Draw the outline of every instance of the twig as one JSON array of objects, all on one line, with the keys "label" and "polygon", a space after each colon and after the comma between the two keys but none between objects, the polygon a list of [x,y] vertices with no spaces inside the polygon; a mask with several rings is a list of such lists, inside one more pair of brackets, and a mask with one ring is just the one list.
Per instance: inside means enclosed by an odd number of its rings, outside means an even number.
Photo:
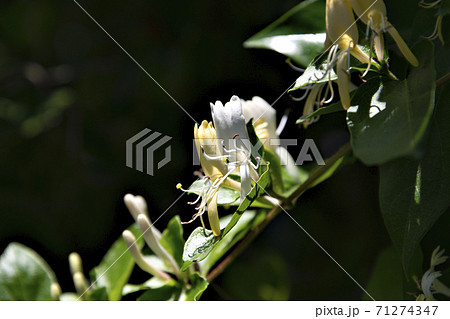
[{"label": "twig", "polygon": [[447,74],[436,80],[436,86],[438,87],[443,84],[449,80],[450,80],[450,73],[447,73]]},{"label": "twig", "polygon": [[253,228],[239,243],[228,256],[224,259],[207,275],[206,279],[210,282],[214,280],[247,246],[271,220],[281,212],[281,207],[286,208],[287,203],[292,203],[334,164],[343,156],[348,153],[351,149],[350,143],[347,143],[342,147],[331,157],[325,162],[325,165],[320,166],[314,171],[310,175],[307,180],[303,183],[287,198],[287,202],[282,204],[271,209],[262,222]]}]

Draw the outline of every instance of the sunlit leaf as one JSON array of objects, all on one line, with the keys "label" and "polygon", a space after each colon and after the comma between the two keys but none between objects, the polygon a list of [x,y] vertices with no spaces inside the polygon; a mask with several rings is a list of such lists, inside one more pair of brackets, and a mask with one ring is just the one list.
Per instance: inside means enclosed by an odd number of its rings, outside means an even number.
[{"label": "sunlit leaf", "polygon": [[302,2],[267,27],[244,42],[244,47],[249,48],[257,48],[274,50],[290,58],[301,66],[306,67],[312,60],[316,56],[322,51],[325,40],[325,2],[318,0],[310,0]]},{"label": "sunlit leaf", "polygon": [[352,101],[352,105],[347,113],[347,123],[351,133],[351,141],[355,155],[367,165],[381,164],[401,156],[410,155],[419,155],[423,152],[420,147],[423,138],[427,130],[434,106],[435,78],[433,51],[433,44],[427,40],[422,40],[414,49],[416,55],[420,62],[420,67],[412,68],[408,77],[402,81],[395,81],[384,77],[379,81],[375,79],[369,81],[357,90]]},{"label": "sunlit leaf", "polygon": [[53,272],[45,261],[33,250],[19,243],[10,243],[0,257],[0,300],[7,301],[23,301],[52,300],[50,289],[52,283],[57,281]]},{"label": "sunlit leaf", "polygon": [[[109,300],[120,300],[122,295],[122,290],[125,284],[127,283],[133,269],[135,262],[131,255],[128,251],[128,247],[123,239],[119,238],[107,252],[98,266],[92,269],[90,273],[92,282],[96,282],[96,287],[105,287],[109,297]],[[141,234],[136,224],[134,224],[129,229],[138,239]],[[142,247],[143,243],[143,238],[141,237],[135,245]]]},{"label": "sunlit leaf", "polygon": [[172,255],[180,266],[182,265],[182,258],[184,246],[185,242],[183,236],[183,229],[181,223],[180,217],[177,215],[170,220],[167,227],[163,232],[160,240],[160,244]]}]

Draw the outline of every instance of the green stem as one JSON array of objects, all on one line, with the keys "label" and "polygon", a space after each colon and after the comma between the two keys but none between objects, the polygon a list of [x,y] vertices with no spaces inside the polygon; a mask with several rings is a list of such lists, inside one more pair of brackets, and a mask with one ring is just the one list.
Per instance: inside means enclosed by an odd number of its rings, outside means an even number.
[{"label": "green stem", "polygon": [[288,197],[286,201],[271,209],[262,222],[253,228],[239,243],[228,256],[224,259],[207,275],[206,279],[210,282],[223,272],[226,267],[237,257],[260,232],[267,224],[283,210],[287,208],[288,204],[293,202],[311,186],[316,181],[338,160],[343,156],[347,154],[351,149],[350,143],[347,143],[342,147],[331,157],[325,162],[325,165],[320,166],[314,171],[311,174],[306,181],[302,184]]}]

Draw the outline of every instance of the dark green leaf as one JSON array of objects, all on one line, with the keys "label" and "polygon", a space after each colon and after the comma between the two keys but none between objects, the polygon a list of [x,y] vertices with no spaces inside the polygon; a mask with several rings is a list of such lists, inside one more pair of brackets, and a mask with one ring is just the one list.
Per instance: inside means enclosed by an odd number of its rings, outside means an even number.
[{"label": "dark green leaf", "polygon": [[275,193],[279,194],[283,194],[285,189],[284,188],[282,174],[282,170],[280,158],[276,154],[271,151],[267,149],[265,149],[264,154],[264,160],[270,163],[271,188]]},{"label": "dark green leaf", "polygon": [[[415,284],[412,279],[406,277],[403,271],[401,261],[395,248],[392,246],[385,249],[379,254],[366,289],[373,298],[378,301],[399,300],[404,300],[408,292],[412,292],[415,290],[410,286]],[[422,256],[420,250],[415,254],[414,267],[416,267],[412,273],[418,274],[417,268],[420,267],[422,260]],[[363,300],[372,300],[365,294],[363,294]],[[405,300],[413,298],[411,296]]]},{"label": "dark green leaf", "polygon": [[[247,210],[232,230],[218,243],[207,257],[199,263],[200,267],[201,273],[205,275],[217,261],[221,258],[240,240],[252,229],[262,221],[265,217],[268,212],[264,210],[254,211]],[[221,227],[225,227],[230,221],[233,215],[228,215],[220,219],[220,223]]]},{"label": "dark green leaf", "polygon": [[56,281],[55,275],[46,262],[33,250],[19,243],[10,243],[0,257],[0,300],[7,301],[25,301],[52,300],[50,289],[52,283]]},{"label": "dark green leaf", "polygon": [[325,3],[319,0],[310,0],[302,2],[267,27],[244,42],[244,47],[249,48],[257,48],[270,49],[278,52],[290,58],[302,66],[307,66],[313,58],[321,52],[325,39]]},{"label": "dark green leaf", "polygon": [[433,118],[430,138],[425,155],[421,160],[402,158],[386,163],[380,167],[380,206],[386,226],[394,244],[400,252],[404,268],[406,268],[413,252],[425,234],[429,231],[432,226],[450,205],[450,198],[449,194],[450,186],[450,128],[448,124],[450,120],[450,110],[448,103],[450,99],[450,83],[440,88],[437,100],[436,112]]},{"label": "dark green leaf", "polygon": [[[92,269],[90,273],[92,282],[96,282],[96,287],[106,287],[109,298],[110,301],[120,300],[122,295],[122,290],[125,284],[127,283],[133,269],[135,262],[131,255],[128,251],[128,247],[123,239],[119,238],[108,251],[98,266]],[[141,234],[136,224],[133,224],[129,229],[138,239]],[[136,244],[142,248],[143,242],[143,238],[141,237]]]},{"label": "dark green leaf", "polygon": [[300,124],[304,122],[306,120],[310,118],[323,115],[337,112],[342,111],[344,111],[344,107],[343,109],[341,102],[339,101],[328,106],[320,108],[311,113],[304,115],[297,120],[295,124]]},{"label": "dark green leaf", "polygon": [[269,173],[270,169],[270,165],[271,164],[267,163],[267,168],[265,172],[261,175],[257,183],[253,187],[249,193],[239,206],[236,211],[233,215],[231,220],[223,231],[221,235],[222,237],[226,235],[236,224],[244,212],[256,198],[265,194],[266,196],[265,189],[270,183],[270,175]]},{"label": "dark green leaf", "polygon": [[163,232],[160,240],[160,244],[172,255],[180,266],[182,265],[183,261],[182,256],[185,242],[183,236],[183,229],[181,225],[181,221],[178,215],[170,220],[167,227]]},{"label": "dark green leaf", "polygon": [[167,285],[156,288],[152,288],[144,292],[137,300],[140,301],[163,301],[178,300],[181,291],[179,286],[175,285]]},{"label": "dark green leaf", "polygon": [[433,51],[433,46],[431,42],[425,39],[415,46],[415,53],[420,63],[420,67],[412,68],[408,77],[402,81],[394,81],[384,77],[379,81],[375,79],[369,81],[360,87],[355,94],[347,114],[347,123],[351,133],[352,145],[355,155],[368,165],[381,164],[401,156],[410,155],[419,155],[421,151],[419,146],[426,131],[434,108],[435,78]]}]

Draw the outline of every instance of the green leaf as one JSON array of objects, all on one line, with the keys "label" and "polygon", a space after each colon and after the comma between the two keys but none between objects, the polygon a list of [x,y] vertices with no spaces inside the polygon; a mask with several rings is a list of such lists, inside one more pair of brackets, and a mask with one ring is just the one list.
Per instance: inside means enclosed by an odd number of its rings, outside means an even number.
[{"label": "green leaf", "polygon": [[347,113],[347,122],[351,135],[351,142],[355,155],[367,165],[382,164],[401,156],[410,155],[420,155],[421,142],[426,131],[434,108],[435,78],[433,51],[433,45],[430,41],[423,39],[415,47],[415,53],[420,63],[419,67],[411,69],[409,76],[404,81],[395,81],[382,77],[380,82],[377,78],[370,80],[357,90]]},{"label": "green leaf", "polygon": [[270,167],[270,163],[267,163],[267,168],[265,172],[261,175],[257,183],[253,187],[249,193],[246,197],[238,207],[236,211],[233,215],[230,221],[222,232],[221,237],[225,236],[236,224],[239,220],[242,215],[245,211],[255,199],[262,195],[266,195],[265,189],[270,183],[270,173],[269,175]]},{"label": "green leaf", "polygon": [[180,217],[177,215],[170,220],[167,227],[163,232],[160,240],[160,244],[170,253],[181,267],[183,262],[182,258],[185,241],[183,237],[183,229],[181,223]]},{"label": "green leaf", "polygon": [[255,199],[264,194],[265,188],[270,184],[269,163],[267,163],[267,169],[260,177],[257,183],[253,187],[249,193],[239,206],[226,227],[222,230],[221,235],[217,237],[213,235],[212,231],[199,227],[194,230],[188,238],[184,247],[183,257],[184,263],[181,270],[184,271],[194,262],[198,262],[207,257],[217,243],[226,236],[237,223],[245,211]]},{"label": "green leaf", "polygon": [[46,262],[33,250],[19,243],[10,243],[0,257],[0,300],[7,301],[38,301],[52,300],[50,288],[52,283],[56,282],[56,278],[53,272]]},{"label": "green leaf", "polygon": [[[383,250],[379,255],[376,262],[370,279],[366,289],[373,298],[378,301],[393,301],[404,300],[408,292],[412,292],[414,288],[410,286],[415,284],[412,279],[408,279],[405,275],[402,268],[402,264],[395,248],[392,246]],[[419,249],[415,255],[413,266],[415,270],[411,269],[412,273],[418,274],[417,268],[420,268],[422,261],[422,255]],[[372,300],[365,294],[363,294],[363,300]]]},{"label": "green leaf", "polygon": [[[103,258],[100,264],[91,270],[90,274],[92,282],[96,282],[97,287],[105,287],[109,297],[109,300],[114,301],[120,300],[122,295],[122,290],[126,283],[127,283],[133,269],[135,262],[131,255],[128,251],[128,247],[123,239],[119,237],[114,243]],[[137,225],[133,224],[129,229],[138,239],[136,245],[142,248],[143,242],[143,237],[139,238],[141,234]]]},{"label": "green leaf", "polygon": [[[199,261],[203,260],[209,253],[212,249],[214,244],[218,241],[220,237],[216,237],[211,230],[205,229],[201,227],[197,227],[191,234],[187,240],[184,249],[183,256],[183,260],[192,262]],[[185,268],[184,265],[182,270]]]},{"label": "green leaf", "polygon": [[449,206],[450,202],[449,192],[450,188],[450,128],[448,124],[450,120],[450,109],[447,104],[450,99],[450,85],[448,81],[438,92],[436,111],[432,121],[431,133],[426,152],[421,160],[406,158],[402,158],[386,163],[380,167],[380,206],[387,229],[394,244],[401,254],[402,263],[405,269],[415,249],[423,237]]},{"label": "green leaf", "polygon": [[283,194],[285,189],[284,188],[283,180],[282,175],[282,170],[280,158],[274,153],[268,149],[264,149],[264,160],[265,160],[269,163],[270,163],[271,170],[270,168],[271,185],[270,183],[271,188],[275,193],[279,194]]},{"label": "green leaf", "polygon": [[244,47],[249,48],[258,48],[274,50],[290,58],[302,66],[307,66],[313,58],[322,51],[325,40],[325,5],[323,1],[317,0],[310,0],[308,1],[303,1],[267,27],[244,42]]},{"label": "green leaf", "polygon": [[295,124],[300,124],[304,122],[306,120],[313,117],[324,115],[341,111],[345,111],[344,110],[340,101],[337,102],[332,104],[328,106],[320,108],[311,113],[304,115],[297,120]]},{"label": "green leaf", "polygon": [[107,301],[110,299],[109,298],[106,287],[101,287],[97,288],[92,288],[85,294],[86,298],[86,300],[91,301]]},{"label": "green leaf", "polygon": [[307,86],[314,84],[323,83],[331,81],[337,80],[337,76],[334,70],[327,71],[327,64],[326,57],[321,55],[320,59],[312,61],[308,67],[296,81],[293,88],[290,89],[289,92],[295,91]]},{"label": "green leaf", "polygon": [[177,285],[165,285],[163,286],[149,289],[142,294],[137,300],[140,301],[170,301],[177,300],[180,295],[181,291],[180,287]]},{"label": "green leaf", "polygon": [[[229,205],[233,203],[240,198],[240,192],[237,191],[223,186],[219,188],[218,193],[218,197],[217,204],[220,205]],[[201,193],[202,187],[205,185],[204,180],[197,180],[188,188],[189,194],[193,194],[200,195]],[[210,186],[205,186],[204,193],[206,193]]]},{"label": "green leaf", "polygon": [[[266,210],[253,211],[247,210],[232,230],[218,243],[207,257],[199,263],[200,269],[202,274],[207,274],[213,265],[221,258],[239,241],[251,230],[263,220],[267,214]],[[220,223],[221,227],[225,227],[230,221],[233,215],[228,215],[221,218]]]},{"label": "green leaf", "polygon": [[198,301],[204,291],[208,286],[208,281],[198,273],[194,273],[190,276],[191,284],[191,288],[185,293],[184,298],[185,301]]},{"label": "green leaf", "polygon": [[[373,298],[378,301],[399,300],[403,300],[403,270],[395,248],[391,246],[380,253],[375,264],[372,274],[366,289]],[[363,300],[372,300],[365,293],[363,296]]]}]

